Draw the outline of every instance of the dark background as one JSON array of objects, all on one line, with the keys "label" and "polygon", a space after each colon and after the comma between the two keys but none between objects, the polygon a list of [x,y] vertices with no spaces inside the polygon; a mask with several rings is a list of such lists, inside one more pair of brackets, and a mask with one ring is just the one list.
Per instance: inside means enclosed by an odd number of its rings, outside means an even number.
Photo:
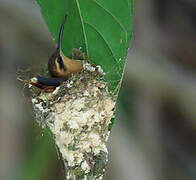
[{"label": "dark background", "polygon": [[[129,52],[125,75],[117,106],[117,116],[109,144],[110,159],[107,172],[107,180],[196,180],[196,174],[196,0],[141,0],[135,2],[134,29],[133,37]],[[47,131],[40,128],[34,121],[29,100],[23,96],[23,85],[16,80],[16,72],[19,67],[28,68],[47,62],[49,57],[55,48],[55,44],[42,18],[37,4],[32,0],[0,0],[0,7],[0,180],[63,180],[63,170],[54,146]]]}]

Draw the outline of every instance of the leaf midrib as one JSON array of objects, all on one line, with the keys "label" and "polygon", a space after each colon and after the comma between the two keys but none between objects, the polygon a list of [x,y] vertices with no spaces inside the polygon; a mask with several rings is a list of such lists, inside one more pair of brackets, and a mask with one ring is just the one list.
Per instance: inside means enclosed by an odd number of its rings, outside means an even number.
[{"label": "leaf midrib", "polygon": [[[86,50],[87,55],[89,58],[89,53],[88,44],[87,37],[84,24],[86,24],[93,28],[97,33],[103,40],[106,45],[107,46],[116,62],[118,62],[118,58],[117,58],[112,50],[112,49],[103,36],[93,25],[87,22],[85,22],[82,16],[81,10],[80,9],[80,5],[78,0],[76,0],[76,2],[80,18],[82,27],[82,30],[84,38]],[[124,26],[119,22],[117,18],[106,9],[102,6],[95,0],[92,0],[92,2],[93,2],[99,6],[100,7],[113,18],[113,20],[117,22],[117,23],[124,32],[125,34],[125,42],[126,44],[128,40],[127,36],[127,32]]]},{"label": "leaf midrib", "polygon": [[84,26],[84,21],[81,13],[80,6],[78,0],[76,0],[76,2],[78,10],[80,17],[82,28],[84,38],[86,50],[87,58],[89,55],[88,45],[87,38]]}]

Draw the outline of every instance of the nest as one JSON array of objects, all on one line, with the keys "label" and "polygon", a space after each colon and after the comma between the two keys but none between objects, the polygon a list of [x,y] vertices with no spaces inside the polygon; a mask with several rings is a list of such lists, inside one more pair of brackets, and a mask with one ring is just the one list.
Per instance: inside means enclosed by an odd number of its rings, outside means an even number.
[{"label": "nest", "polygon": [[51,93],[45,93],[34,87],[30,87],[32,94],[32,102],[36,121],[43,127],[48,126],[52,133],[56,144],[60,152],[66,166],[67,172],[66,179],[83,179],[87,178],[96,179],[102,179],[106,168],[108,154],[106,145],[110,132],[111,121],[114,117],[115,105],[116,99],[110,92],[104,78],[105,75],[100,66],[93,66],[88,62],[84,60],[83,67],[83,71],[77,74],[72,75],[70,79],[64,82]]}]

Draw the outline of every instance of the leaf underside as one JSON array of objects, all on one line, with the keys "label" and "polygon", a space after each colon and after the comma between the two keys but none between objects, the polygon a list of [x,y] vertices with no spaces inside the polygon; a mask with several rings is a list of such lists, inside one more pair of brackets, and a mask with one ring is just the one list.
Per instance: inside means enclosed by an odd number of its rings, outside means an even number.
[{"label": "leaf underside", "polygon": [[94,63],[100,65],[106,73],[106,78],[109,83],[111,90],[115,93],[118,88],[122,78],[124,66],[130,41],[131,40],[132,30],[133,2],[132,0],[121,0],[117,1],[109,0],[37,0],[38,4],[40,5],[42,14],[53,36],[57,42],[59,30],[64,16],[66,14],[68,14],[67,20],[64,29],[64,33],[62,43],[62,49],[64,54],[68,56],[71,52],[73,48],[82,48],[82,49],[90,59]]}]

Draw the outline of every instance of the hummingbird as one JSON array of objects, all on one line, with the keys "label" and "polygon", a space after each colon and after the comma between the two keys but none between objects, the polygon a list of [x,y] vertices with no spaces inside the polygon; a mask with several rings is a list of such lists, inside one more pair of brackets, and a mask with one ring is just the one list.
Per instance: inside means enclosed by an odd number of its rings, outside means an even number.
[{"label": "hummingbird", "polygon": [[30,84],[44,90],[46,92],[51,92],[63,82],[67,80],[72,74],[80,72],[83,68],[83,65],[81,60],[77,60],[71,59],[65,56],[62,51],[61,47],[62,43],[62,39],[63,35],[64,25],[67,18],[67,15],[65,15],[62,22],[59,33],[58,41],[56,50],[55,51],[50,57],[48,63],[48,70],[51,76],[50,78],[38,76],[31,79],[31,81],[25,81],[25,83]]}]

